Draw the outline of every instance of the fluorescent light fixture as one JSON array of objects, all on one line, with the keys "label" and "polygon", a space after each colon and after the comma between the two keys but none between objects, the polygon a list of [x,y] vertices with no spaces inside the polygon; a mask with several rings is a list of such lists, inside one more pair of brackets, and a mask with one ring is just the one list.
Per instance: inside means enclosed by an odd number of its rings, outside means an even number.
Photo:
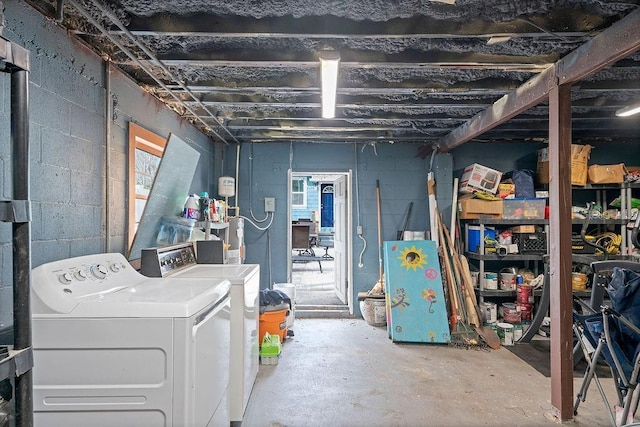
[{"label": "fluorescent light fixture", "polygon": [[633,115],[639,113],[640,113],[640,102],[638,102],[638,103],[626,106],[616,111],[615,115],[620,117],[624,117]]},{"label": "fluorescent light fixture", "polygon": [[322,117],[327,119],[335,117],[335,111],[337,86],[338,68],[339,68],[340,56],[338,52],[333,50],[324,50],[319,53],[320,65],[321,69]]}]

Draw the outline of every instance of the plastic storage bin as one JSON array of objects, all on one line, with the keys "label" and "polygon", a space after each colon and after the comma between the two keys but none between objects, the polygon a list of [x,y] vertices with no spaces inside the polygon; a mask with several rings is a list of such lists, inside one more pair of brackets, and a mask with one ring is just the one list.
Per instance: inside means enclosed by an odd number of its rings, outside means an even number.
[{"label": "plastic storage bin", "polygon": [[177,217],[161,217],[160,225],[156,239],[156,244],[160,246],[185,242],[190,240],[196,221],[194,220],[175,216]]},{"label": "plastic storage bin", "polygon": [[503,206],[503,219],[545,219],[545,213],[546,199],[542,198],[515,198],[513,199],[504,199]]},{"label": "plastic storage bin", "polygon": [[260,349],[260,358],[261,364],[266,365],[276,365],[278,362],[278,357],[281,352],[282,346],[279,335],[272,335],[268,332],[264,335]]}]

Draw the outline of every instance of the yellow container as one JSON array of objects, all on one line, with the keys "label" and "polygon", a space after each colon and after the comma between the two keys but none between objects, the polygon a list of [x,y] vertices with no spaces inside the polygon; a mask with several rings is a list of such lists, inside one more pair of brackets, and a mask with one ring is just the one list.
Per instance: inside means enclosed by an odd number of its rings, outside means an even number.
[{"label": "yellow container", "polygon": [[575,291],[582,291],[586,290],[587,279],[587,275],[583,273],[573,272],[572,275],[572,290]]}]

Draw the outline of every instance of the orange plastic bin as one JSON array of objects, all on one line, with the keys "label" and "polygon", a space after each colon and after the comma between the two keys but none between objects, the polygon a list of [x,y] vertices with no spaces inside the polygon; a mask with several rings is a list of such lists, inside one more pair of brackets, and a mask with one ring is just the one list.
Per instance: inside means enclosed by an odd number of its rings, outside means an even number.
[{"label": "orange plastic bin", "polygon": [[286,320],[289,309],[281,309],[283,310],[266,311],[259,315],[259,343],[261,343],[266,332],[272,335],[279,335],[281,344],[284,341],[287,335],[287,329]]}]

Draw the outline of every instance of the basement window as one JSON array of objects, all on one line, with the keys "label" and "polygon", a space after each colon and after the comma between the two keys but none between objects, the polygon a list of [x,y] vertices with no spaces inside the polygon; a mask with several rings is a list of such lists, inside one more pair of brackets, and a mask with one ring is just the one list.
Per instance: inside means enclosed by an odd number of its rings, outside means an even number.
[{"label": "basement window", "polygon": [[129,126],[129,219],[128,227],[129,231],[129,247],[132,243],[142,214],[161,159],[163,154],[166,143],[166,139],[130,121]]},{"label": "basement window", "polygon": [[302,209],[306,208],[307,192],[307,187],[306,178],[293,178],[292,183],[292,187],[291,191],[292,197],[292,208],[297,209]]}]

